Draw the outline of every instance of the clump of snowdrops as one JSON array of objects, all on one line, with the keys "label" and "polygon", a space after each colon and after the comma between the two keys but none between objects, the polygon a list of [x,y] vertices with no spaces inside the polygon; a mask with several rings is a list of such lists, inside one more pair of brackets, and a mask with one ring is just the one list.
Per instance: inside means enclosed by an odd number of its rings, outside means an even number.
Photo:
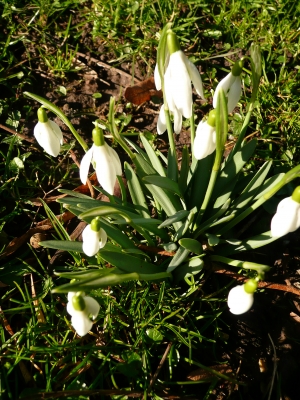
[{"label": "clump of snowdrops", "polygon": [[[66,117],[56,106],[44,99],[31,93],[24,93],[43,104],[38,113],[39,121],[34,132],[37,141],[49,155],[57,156],[62,142],[62,134],[59,127],[48,119],[45,109],[52,111],[68,126],[86,153],[81,162],[79,175],[82,182],[86,184],[90,167],[95,169],[100,186],[95,189],[108,196],[110,202],[104,202],[79,193],[61,189],[68,196],[58,200],[81,220],[88,223],[82,234],[83,242],[68,240],[52,240],[41,243],[45,247],[70,251],[74,259],[73,272],[57,273],[61,277],[70,279],[70,283],[54,288],[55,293],[69,292],[67,310],[72,317],[72,325],[80,336],[86,335],[92,326],[91,316],[96,318],[100,308],[96,300],[85,294],[91,290],[120,284],[131,280],[144,280],[153,281],[170,280],[177,284],[184,280],[193,291],[199,283],[198,276],[216,263],[235,267],[240,271],[250,272],[248,281],[231,289],[228,298],[229,310],[235,314],[241,314],[251,309],[258,284],[269,267],[265,265],[244,261],[243,253],[266,245],[300,226],[300,187],[296,188],[292,195],[279,203],[277,212],[270,223],[271,229],[258,235],[247,237],[247,229],[242,240],[236,237],[234,228],[272,197],[285,185],[300,175],[300,167],[296,167],[287,173],[270,175],[272,161],[265,162],[257,171],[245,174],[244,167],[255,153],[256,139],[245,140],[245,135],[255,103],[261,74],[261,59],[259,47],[253,43],[250,49],[250,56],[237,61],[233,66],[230,73],[221,80],[214,91],[212,111],[196,127],[192,94],[192,84],[198,96],[205,98],[200,74],[197,68],[184,54],[169,23],[161,33],[157,53],[157,64],[155,68],[155,82],[157,89],[163,90],[163,104],[160,109],[157,125],[158,135],[168,131],[169,149],[167,159],[159,150],[155,150],[144,134],[140,133],[143,149],[126,139],[119,131],[115,122],[115,101],[111,97],[108,121],[96,121],[92,134],[94,144],[90,149]],[[251,65],[252,94],[246,107],[247,112],[234,147],[225,159],[224,154],[225,144],[228,137],[228,116],[240,102],[245,62]],[[183,147],[181,165],[179,169],[174,137],[181,132],[183,118],[190,119],[191,148]],[[125,150],[129,161],[122,164],[117,152],[105,140],[103,128],[107,130],[117,144]],[[121,198],[114,196],[115,184],[120,186]],[[126,178],[129,196],[126,191],[122,176]]]}]

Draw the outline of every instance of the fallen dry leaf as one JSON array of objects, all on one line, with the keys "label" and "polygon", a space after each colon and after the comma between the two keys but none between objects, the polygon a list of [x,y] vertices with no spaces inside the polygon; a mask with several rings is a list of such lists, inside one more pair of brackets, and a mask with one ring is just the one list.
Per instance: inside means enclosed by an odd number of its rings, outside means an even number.
[{"label": "fallen dry leaf", "polygon": [[136,105],[140,105],[147,101],[151,100],[151,97],[154,96],[162,97],[162,91],[157,91],[155,85],[153,76],[133,86],[129,87],[126,88],[124,95],[125,99],[130,102]]}]

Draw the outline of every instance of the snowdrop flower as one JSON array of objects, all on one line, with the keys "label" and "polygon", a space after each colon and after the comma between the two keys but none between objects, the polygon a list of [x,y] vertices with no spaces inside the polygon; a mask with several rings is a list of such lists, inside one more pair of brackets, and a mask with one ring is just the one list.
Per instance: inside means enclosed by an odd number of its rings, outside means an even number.
[{"label": "snowdrop flower", "polygon": [[67,312],[72,316],[71,321],[72,325],[76,331],[79,336],[83,336],[87,334],[91,330],[93,323],[88,316],[92,315],[92,318],[95,319],[99,312],[100,306],[96,300],[89,296],[85,296],[83,292],[69,292],[68,297]]},{"label": "snowdrop flower", "polygon": [[271,224],[271,233],[273,237],[280,237],[285,235],[290,232],[297,230],[300,226],[300,185],[293,192],[292,196],[286,198],[279,202],[276,213],[272,219]]},{"label": "snowdrop flower", "polygon": [[242,314],[248,311],[252,307],[254,300],[254,293],[257,287],[257,282],[253,279],[249,279],[244,285],[240,285],[235,287],[230,290],[228,297],[228,305],[230,312],[236,315]]},{"label": "snowdrop flower", "polygon": [[90,257],[94,256],[99,250],[104,247],[107,241],[107,235],[105,231],[100,227],[100,221],[98,218],[94,218],[90,224],[86,226],[82,233],[83,245],[83,250],[86,255]]},{"label": "snowdrop flower", "polygon": [[[163,105],[161,108],[158,120],[158,134],[163,133],[166,129],[166,124],[164,112],[165,106],[174,116],[174,132],[179,133],[182,126],[182,116],[189,119],[192,115],[192,93],[191,80],[197,93],[204,99],[202,80],[199,72],[195,65],[190,61],[188,59],[180,49],[180,46],[177,38],[173,31],[169,31],[167,37],[167,43],[169,54],[169,61],[164,74],[164,97],[167,104]],[[155,84],[158,91],[163,87],[157,65],[154,72]]]},{"label": "snowdrop flower", "polygon": [[231,113],[236,106],[241,96],[242,91],[240,74],[242,73],[243,64],[243,60],[238,60],[234,65],[230,73],[224,78],[218,84],[213,97],[213,107],[216,108],[218,95],[221,88],[223,89],[228,100],[228,104],[227,105],[228,109],[228,113]]},{"label": "snowdrop flower", "polygon": [[80,169],[80,178],[83,184],[86,184],[89,168],[90,163],[95,163],[95,167],[97,178],[99,182],[102,186],[104,190],[113,196],[115,183],[118,175],[122,175],[121,163],[118,155],[115,150],[105,143],[102,131],[98,126],[92,131],[94,142],[92,147],[87,152],[84,156],[81,162]]},{"label": "snowdrop flower", "polygon": [[197,160],[203,159],[214,152],[216,148],[216,140],[215,117],[215,110],[212,110],[209,114],[208,120],[204,121],[202,120],[199,124],[196,131],[196,136],[194,140],[193,150],[194,156]]},{"label": "snowdrop flower", "polygon": [[52,156],[57,157],[60,151],[60,147],[63,143],[63,136],[60,127],[54,122],[48,119],[46,112],[41,106],[37,111],[39,121],[36,125],[34,129],[34,135],[36,139],[39,144],[48,154]]}]

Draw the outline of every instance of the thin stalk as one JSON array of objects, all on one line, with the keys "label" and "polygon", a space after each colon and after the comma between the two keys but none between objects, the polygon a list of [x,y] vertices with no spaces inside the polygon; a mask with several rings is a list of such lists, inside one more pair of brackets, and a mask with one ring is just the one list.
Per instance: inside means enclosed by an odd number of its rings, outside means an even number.
[{"label": "thin stalk", "polygon": [[198,228],[201,221],[204,213],[209,203],[215,184],[216,180],[217,179],[219,170],[212,170],[210,177],[209,183],[206,192],[205,197],[202,204],[197,217],[196,222],[194,226],[193,230],[196,230]]},{"label": "thin stalk", "polygon": [[245,269],[258,271],[260,273],[270,270],[270,266],[251,262],[246,261],[236,260],[221,256],[217,255],[213,255],[208,258],[212,261],[215,261],[224,263],[228,265],[236,267]]},{"label": "thin stalk", "polygon": [[65,124],[70,130],[74,136],[85,152],[88,151],[89,147],[88,146],[84,140],[78,133],[75,129],[71,122],[69,120],[59,108],[52,103],[40,96],[33,94],[29,92],[24,92],[24,95],[37,101],[50,111],[57,115]]},{"label": "thin stalk", "polygon": [[114,113],[114,109],[115,101],[114,97],[110,97],[109,114],[109,124],[111,133],[118,144],[122,145],[121,146],[126,152],[131,159],[132,160],[134,160],[136,156],[131,150],[120,134],[115,123]]},{"label": "thin stalk", "polygon": [[227,102],[224,91],[221,89],[218,96],[216,111],[216,153],[214,162],[211,173],[210,178],[204,199],[196,219],[196,223],[194,224],[193,231],[197,230],[207,207],[211,198],[213,191],[218,175],[223,157],[224,149],[228,131],[228,115]]},{"label": "thin stalk", "polygon": [[[169,142],[168,163],[168,177],[176,182],[178,181],[178,166],[174,136],[169,110],[165,108],[165,113],[166,123],[168,135]],[[165,105],[167,104],[165,101]]]},{"label": "thin stalk", "polygon": [[193,155],[194,142],[196,133],[195,124],[194,111],[192,108],[192,115],[190,119],[190,130],[191,146],[191,152]]}]

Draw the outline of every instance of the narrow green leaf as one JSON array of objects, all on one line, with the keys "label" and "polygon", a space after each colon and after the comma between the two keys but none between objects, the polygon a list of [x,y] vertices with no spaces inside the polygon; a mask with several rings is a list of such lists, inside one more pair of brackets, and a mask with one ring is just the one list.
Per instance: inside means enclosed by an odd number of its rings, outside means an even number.
[{"label": "narrow green leaf", "polygon": [[259,199],[262,196],[275,186],[281,181],[285,174],[283,173],[279,173],[281,174],[274,175],[274,176],[267,179],[261,186],[254,199],[255,200]]},{"label": "narrow green leaf", "polygon": [[[195,238],[199,236],[199,235],[207,230],[213,226],[217,225],[222,222],[221,221],[220,217],[226,212],[230,204],[230,199],[228,199],[223,205],[213,216],[208,219],[203,223],[199,226],[194,236]],[[233,218],[234,214],[232,217]],[[227,221],[227,216],[226,219]]]},{"label": "narrow green leaf", "polygon": [[145,151],[140,148],[137,144],[131,141],[127,138],[125,138],[126,142],[135,150],[137,154],[141,155],[144,160],[149,163],[150,163],[149,157],[148,156]]},{"label": "narrow green leaf", "polygon": [[[104,219],[101,218],[101,225],[102,227],[106,232],[109,238],[112,240],[124,249],[128,248],[135,248],[134,242],[132,240],[131,241],[127,235],[114,226],[109,222]],[[106,247],[108,244],[107,242]]]},{"label": "narrow green leaf", "polygon": [[43,205],[48,217],[50,220],[55,230],[61,239],[64,239],[69,240],[70,238],[67,232],[62,224],[56,216],[45,202],[41,199],[40,199],[43,204]]},{"label": "narrow green leaf", "polygon": [[171,179],[167,177],[165,177],[154,175],[149,175],[151,176],[147,176],[143,177],[143,181],[170,191],[180,196],[182,195],[180,191],[178,183]]},{"label": "narrow green leaf", "polygon": [[166,173],[160,161],[160,160],[152,147],[148,141],[142,133],[141,132],[140,137],[146,152],[149,158],[151,164],[156,171],[160,176],[166,176]]},{"label": "narrow green leaf", "polygon": [[79,217],[81,219],[89,218],[89,217],[106,216],[110,216],[115,215],[123,217],[129,224],[131,220],[131,219],[127,214],[119,209],[116,208],[109,205],[102,206],[93,208],[80,214]]},{"label": "narrow green leaf", "polygon": [[[176,182],[178,181],[178,165],[176,152],[175,145],[173,146],[175,147],[171,146],[169,147],[168,152],[168,156],[167,173],[167,177],[172,180]],[[168,111],[168,115],[170,116],[169,113]],[[170,125],[171,127],[171,122]]]},{"label": "narrow green leaf", "polygon": [[197,257],[193,257],[188,263],[186,263],[178,268],[173,272],[173,275],[176,283],[185,279],[183,278],[187,278],[193,275],[195,275],[202,271],[202,270],[204,266],[204,262],[201,258]]},{"label": "narrow green leaf", "polygon": [[[145,184],[145,185],[156,201],[162,208],[168,216],[174,215],[178,211],[182,210],[183,207],[178,197],[172,193],[166,192],[161,188],[157,186],[150,184]],[[142,178],[148,175],[155,175],[155,171],[153,169],[142,157],[137,154],[134,161],[136,166],[138,175]],[[183,224],[181,222],[177,222],[173,225],[176,230]]]},{"label": "narrow green leaf", "polygon": [[181,193],[184,193],[186,191],[187,185],[188,176],[189,172],[190,156],[188,147],[185,145],[183,146],[182,155],[182,159],[181,164],[180,175],[178,181],[179,189]]},{"label": "narrow green leaf", "polygon": [[188,238],[183,238],[179,240],[179,242],[180,246],[184,248],[190,252],[199,255],[203,254],[203,251],[202,246],[200,242],[194,239]]},{"label": "narrow green leaf", "polygon": [[155,265],[136,257],[123,253],[108,251],[104,249],[100,249],[99,253],[101,257],[107,262],[117,267],[121,270],[125,272],[143,274],[153,274],[163,272],[161,267]]},{"label": "narrow green leaf", "polygon": [[239,152],[237,152],[229,162],[225,164],[225,166],[218,178],[215,185],[215,189],[213,194],[213,198],[217,198],[214,205],[214,208],[218,208],[224,204],[228,200],[235,185],[237,181],[238,174],[249,159],[252,155],[256,147],[257,141],[254,139],[244,145]]},{"label": "narrow green leaf", "polygon": [[190,251],[181,246],[180,246],[175,255],[172,259],[168,267],[167,272],[171,272],[180,265],[186,260],[190,252]]},{"label": "narrow green leaf", "polygon": [[142,217],[146,218],[150,218],[150,215],[145,197],[142,188],[138,179],[135,173],[130,165],[126,162],[124,164],[124,170],[126,177],[129,190],[132,201],[135,206],[136,211],[139,212]]},{"label": "narrow green leaf", "polygon": [[83,253],[82,246],[82,242],[78,242],[66,240],[46,240],[48,241],[43,241],[39,243],[44,247],[58,250],[71,251],[73,251]]},{"label": "narrow green leaf", "polygon": [[223,255],[229,255],[243,251],[255,249],[266,245],[278,239],[278,237],[272,237],[271,232],[272,231],[268,231],[266,232],[241,241],[241,244],[231,246],[231,245],[222,246],[218,246],[218,254]]},{"label": "narrow green leaf", "polygon": [[159,227],[160,228],[166,227],[172,225],[172,224],[181,220],[188,216],[190,212],[189,210],[182,210],[175,213],[175,214],[164,221]]},{"label": "narrow green leaf", "polygon": [[[191,187],[190,194],[188,200],[188,207],[191,208],[195,207],[200,208],[205,196],[210,179],[212,168],[214,162],[215,156],[215,152],[202,159],[198,161],[194,158],[193,159],[191,169],[191,178],[189,184],[190,189]],[[196,163],[193,173],[192,171],[193,163]]]},{"label": "narrow green leaf", "polygon": [[121,196],[122,204],[126,204],[127,202],[126,190],[123,180],[121,176],[117,176],[118,183],[120,188],[121,194]]},{"label": "narrow green leaf", "polygon": [[[79,192],[63,189],[58,189],[58,192],[69,195],[73,197],[77,197],[77,198],[89,200],[94,201],[98,201],[88,196],[83,194]],[[57,199],[60,200],[62,199]]]},{"label": "narrow green leaf", "polygon": [[272,161],[268,161],[263,165],[251,180],[244,190],[243,190],[241,194],[234,202],[230,208],[234,210],[243,208],[244,207],[250,202],[251,202],[257,193],[257,192],[262,185],[272,165]]}]

